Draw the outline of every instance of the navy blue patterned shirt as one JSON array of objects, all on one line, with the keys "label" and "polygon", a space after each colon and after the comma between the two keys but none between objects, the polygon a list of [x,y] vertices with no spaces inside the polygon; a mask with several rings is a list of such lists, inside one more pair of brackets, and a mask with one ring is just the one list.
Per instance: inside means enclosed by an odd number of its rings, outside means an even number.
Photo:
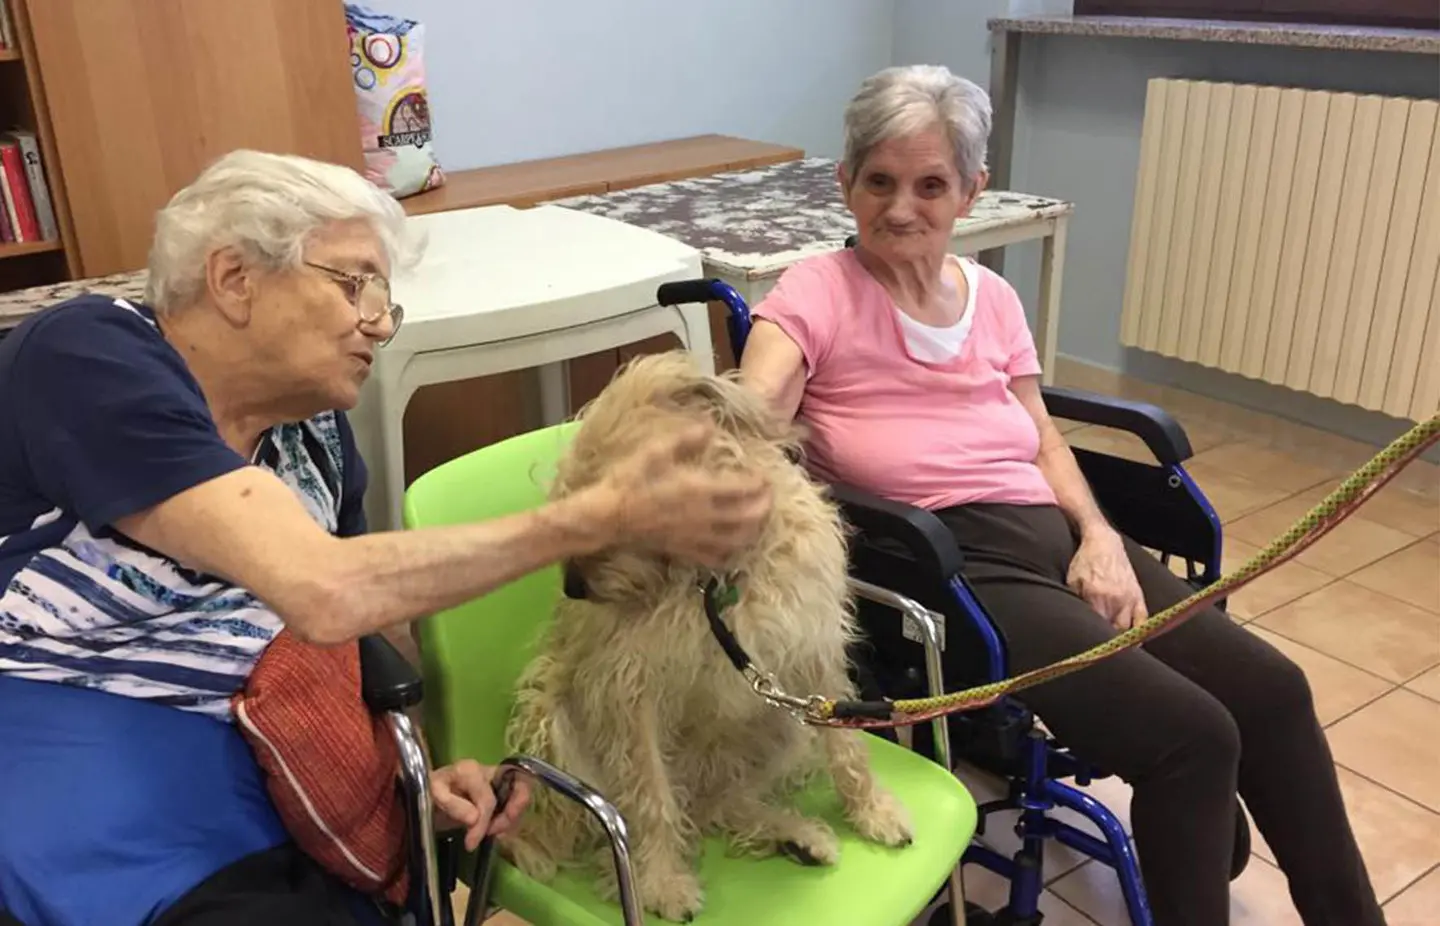
[{"label": "navy blue patterned shirt", "polygon": [[329,412],[266,432],[253,459],[247,461],[222,441],[199,387],[180,356],[163,337],[146,305],[91,294],[73,299],[31,317],[0,342],[0,674],[98,689],[230,720],[229,698],[243,686],[261,653],[281,628],[281,620],[249,591],[212,576],[196,573],[114,531],[112,524],[198,484],[250,464],[268,468],[290,487],[314,519],[331,533],[347,537],[365,531],[362,499],[367,477],[344,414]]}]

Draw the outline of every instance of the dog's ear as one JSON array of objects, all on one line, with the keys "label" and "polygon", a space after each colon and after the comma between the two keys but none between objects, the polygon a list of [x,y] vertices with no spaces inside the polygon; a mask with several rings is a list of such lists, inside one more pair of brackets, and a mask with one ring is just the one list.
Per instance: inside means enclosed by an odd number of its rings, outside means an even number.
[{"label": "dog's ear", "polygon": [[617,548],[565,564],[564,580],[566,597],[601,604],[634,604],[642,614],[645,603],[669,585],[671,564],[667,556],[643,553],[637,550]]}]

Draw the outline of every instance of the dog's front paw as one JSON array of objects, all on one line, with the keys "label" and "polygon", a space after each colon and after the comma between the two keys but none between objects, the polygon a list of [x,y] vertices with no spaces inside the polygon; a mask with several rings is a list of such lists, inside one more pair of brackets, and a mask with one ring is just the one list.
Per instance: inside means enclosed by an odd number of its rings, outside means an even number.
[{"label": "dog's front paw", "polygon": [[687,923],[693,920],[703,907],[704,899],[703,890],[697,876],[688,872],[675,872],[661,875],[642,876],[637,886],[644,907],[669,921]]},{"label": "dog's front paw", "polygon": [[778,852],[806,866],[829,866],[837,863],[840,856],[840,842],[834,831],[822,821],[801,818],[792,826],[787,828],[787,832],[778,842]]},{"label": "dog's front paw", "polygon": [[913,831],[908,811],[890,792],[877,789],[872,800],[865,805],[852,811],[849,815],[850,821],[860,835],[869,841],[892,847],[904,847],[913,843]]}]

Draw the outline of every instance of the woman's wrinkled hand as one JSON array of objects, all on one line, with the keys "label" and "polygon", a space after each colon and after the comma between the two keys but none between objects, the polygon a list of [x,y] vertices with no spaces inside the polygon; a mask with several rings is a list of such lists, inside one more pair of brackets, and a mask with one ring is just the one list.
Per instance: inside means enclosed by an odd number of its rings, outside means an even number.
[{"label": "woman's wrinkled hand", "polygon": [[464,843],[467,851],[474,851],[487,835],[499,836],[513,830],[531,800],[531,785],[525,776],[515,773],[511,780],[512,788],[503,808],[496,814],[496,798],[493,787],[496,769],[467,759],[431,771],[431,785],[434,804],[440,817],[437,824],[440,829],[463,828],[466,832]]},{"label": "woman's wrinkled hand", "polygon": [[1086,534],[1083,538],[1068,570],[1067,585],[1119,630],[1123,631],[1146,619],[1148,613],[1143,594],[1120,535],[1111,528]]},{"label": "woman's wrinkled hand", "polygon": [[699,464],[714,436],[713,425],[697,423],[671,434],[662,435],[616,463],[601,486],[609,494],[616,521],[617,538],[620,542],[640,544],[681,560],[712,568],[723,568],[734,555],[756,541],[770,513],[773,503],[769,481],[757,472],[712,472]]}]

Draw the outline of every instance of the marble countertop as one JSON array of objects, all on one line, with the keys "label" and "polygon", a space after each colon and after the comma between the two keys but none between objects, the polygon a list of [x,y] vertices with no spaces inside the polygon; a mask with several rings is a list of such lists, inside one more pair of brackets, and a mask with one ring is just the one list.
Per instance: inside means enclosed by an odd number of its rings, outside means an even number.
[{"label": "marble countertop", "polygon": [[1152,17],[1082,16],[1066,14],[1038,14],[1033,16],[989,19],[990,31],[1080,36],[1179,40],[1430,54],[1440,54],[1440,31],[1355,25],[1329,25]]},{"label": "marble countertop", "polygon": [[0,293],[0,329],[6,329],[19,324],[27,316],[46,307],[86,293],[98,293],[119,298],[142,299],[148,274],[144,270],[109,276],[50,284]]},{"label": "marble countertop", "polygon": [[[706,263],[728,274],[754,279],[776,275],[800,259],[841,248],[855,229],[854,221],[840,197],[834,159],[809,158],[767,167],[694,178],[600,194],[567,198],[550,203],[638,225],[674,238],[703,252]],[[990,191],[981,195],[971,215],[956,224],[955,238],[1069,214],[1074,208],[1072,203],[1028,194]]]}]

